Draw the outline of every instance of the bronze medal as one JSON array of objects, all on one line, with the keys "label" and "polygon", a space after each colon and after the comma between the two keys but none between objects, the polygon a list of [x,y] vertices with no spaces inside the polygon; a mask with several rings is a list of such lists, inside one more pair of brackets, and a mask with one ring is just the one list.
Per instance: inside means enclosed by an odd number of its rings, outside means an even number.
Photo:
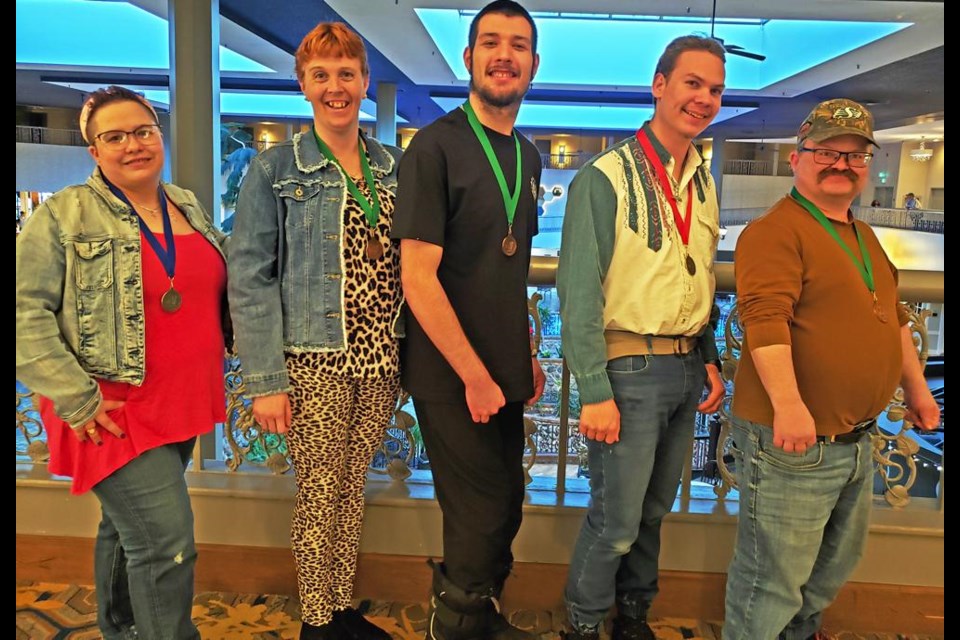
[{"label": "bronze medal", "polygon": [[888,323],[888,317],[882,308],[875,294],[874,296],[873,309],[873,313],[881,323]]},{"label": "bronze medal", "polygon": [[174,313],[180,309],[182,302],[182,298],[178,291],[173,287],[171,282],[171,287],[165,292],[161,298],[161,308],[168,313]]},{"label": "bronze medal", "polygon": [[513,256],[517,252],[518,246],[517,241],[510,231],[504,238],[501,243],[502,252],[507,256]]},{"label": "bronze medal", "polygon": [[691,276],[696,274],[696,264],[693,258],[687,254],[685,262],[686,268],[688,272]]},{"label": "bronze medal", "polygon": [[365,251],[366,256],[368,260],[375,261],[381,258],[384,253],[383,247],[372,228],[370,229],[367,236]]}]

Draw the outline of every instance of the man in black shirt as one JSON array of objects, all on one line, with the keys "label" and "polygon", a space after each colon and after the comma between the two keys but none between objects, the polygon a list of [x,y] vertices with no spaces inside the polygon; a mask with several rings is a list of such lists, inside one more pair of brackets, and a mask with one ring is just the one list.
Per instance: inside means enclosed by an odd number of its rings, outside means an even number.
[{"label": "man in black shirt", "polygon": [[472,22],[464,63],[471,74],[470,95],[465,104],[418,132],[401,160],[393,233],[401,242],[401,273],[408,309],[407,336],[401,348],[403,386],[411,393],[430,460],[438,500],[444,517],[444,562],[434,565],[433,594],[427,637],[463,640],[470,638],[522,639],[535,637],[508,624],[496,604],[512,564],[511,544],[520,526],[524,489],[522,458],[524,448],[523,405],[535,402],[543,390],[544,376],[530,346],[525,287],[532,239],[537,232],[536,205],[542,164],[536,148],[513,130],[519,108],[538,66],[535,23],[525,9],[510,0],[496,0],[481,10]]}]

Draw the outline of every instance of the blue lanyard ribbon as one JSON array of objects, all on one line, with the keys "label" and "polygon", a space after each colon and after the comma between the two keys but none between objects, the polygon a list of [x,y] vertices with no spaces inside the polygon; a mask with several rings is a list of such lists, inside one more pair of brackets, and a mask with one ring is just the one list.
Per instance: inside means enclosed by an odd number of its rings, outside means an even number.
[{"label": "blue lanyard ribbon", "polygon": [[121,190],[114,185],[101,173],[104,181],[113,194],[131,209],[137,216],[139,227],[144,236],[162,264],[172,286],[175,271],[176,259],[176,246],[166,197],[163,189],[158,186],[158,192],[162,215],[165,249],[157,239],[135,207]]}]

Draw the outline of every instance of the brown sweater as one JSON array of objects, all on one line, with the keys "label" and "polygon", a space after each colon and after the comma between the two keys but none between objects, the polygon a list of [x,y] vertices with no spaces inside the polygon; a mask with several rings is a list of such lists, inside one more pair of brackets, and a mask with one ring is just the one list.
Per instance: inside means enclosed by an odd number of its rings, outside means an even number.
[{"label": "brown sweater", "polygon": [[900,326],[908,321],[904,311],[897,303],[897,273],[870,227],[865,222],[831,222],[847,246],[859,257],[860,252],[852,224],[863,238],[872,260],[877,297],[888,321],[880,322],[873,311],[873,297],[852,260],[811,214],[792,198],[785,197],[743,231],[736,246],[735,269],[740,318],[745,331],[744,344],[735,379],[733,412],[736,416],[769,426],[773,425],[773,409],[751,356],[751,349],[778,344],[792,345],[793,362],[800,395],[813,416],[819,436],[849,432],[855,424],[875,417],[885,408],[897,386],[901,373]]}]

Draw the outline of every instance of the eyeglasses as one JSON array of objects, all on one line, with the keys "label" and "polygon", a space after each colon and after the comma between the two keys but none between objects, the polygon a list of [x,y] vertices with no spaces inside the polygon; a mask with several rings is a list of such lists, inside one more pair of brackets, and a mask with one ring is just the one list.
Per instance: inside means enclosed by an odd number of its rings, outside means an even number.
[{"label": "eyeglasses", "polygon": [[150,124],[148,125],[143,125],[131,131],[113,130],[107,131],[96,135],[95,138],[108,147],[119,147],[127,144],[129,136],[133,135],[142,145],[154,145],[159,141],[161,132],[160,126],[156,124]]},{"label": "eyeglasses", "polygon": [[814,162],[821,165],[832,165],[839,161],[841,156],[845,157],[847,165],[854,168],[864,168],[869,164],[873,157],[874,153],[864,152],[842,152],[834,150],[822,148],[812,148],[798,147],[798,152],[809,152],[813,153]]}]

